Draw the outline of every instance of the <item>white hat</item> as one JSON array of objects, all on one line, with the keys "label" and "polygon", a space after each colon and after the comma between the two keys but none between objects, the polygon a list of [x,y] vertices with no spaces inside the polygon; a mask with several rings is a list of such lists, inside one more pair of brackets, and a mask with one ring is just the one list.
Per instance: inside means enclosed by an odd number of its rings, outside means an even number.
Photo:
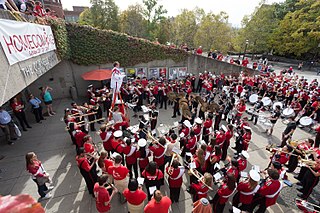
[{"label": "white hat", "polygon": [[249,175],[251,179],[257,182],[260,181],[260,174],[255,170],[250,170]]},{"label": "white hat", "polygon": [[195,119],[195,123],[200,124],[202,124],[202,120],[198,117]]},{"label": "white hat", "polygon": [[223,131],[227,132],[228,130],[226,126],[224,125],[221,126],[221,127]]},{"label": "white hat", "polygon": [[123,133],[121,130],[118,130],[113,133],[113,134],[115,138],[117,138],[122,137]]},{"label": "white hat", "polygon": [[185,120],[183,123],[185,126],[189,128],[192,127],[192,126],[189,120]]},{"label": "white hat", "polygon": [[185,137],[185,135],[182,131],[179,136],[181,138]]},{"label": "white hat", "polygon": [[249,158],[249,155],[247,151],[243,150],[241,153],[241,155],[247,159]]},{"label": "white hat", "polygon": [[142,138],[138,140],[138,145],[139,147],[143,147],[146,146],[147,142],[146,139]]},{"label": "white hat", "polygon": [[244,126],[243,128],[249,130],[250,130],[252,129],[248,126]]}]

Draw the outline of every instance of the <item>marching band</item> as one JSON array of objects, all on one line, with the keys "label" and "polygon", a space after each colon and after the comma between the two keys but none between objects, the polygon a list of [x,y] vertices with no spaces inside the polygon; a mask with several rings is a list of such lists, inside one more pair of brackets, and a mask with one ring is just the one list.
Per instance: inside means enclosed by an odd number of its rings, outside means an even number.
[{"label": "marching band", "polygon": [[[129,197],[130,191],[144,195],[141,187],[145,186],[148,199],[168,181],[171,202],[179,202],[180,193],[184,175],[189,174],[189,186],[187,191],[192,194],[193,203],[206,198],[212,206],[213,212],[224,212],[225,204],[230,200],[235,208],[249,212],[265,212],[266,208],[275,204],[287,178],[285,172],[294,172],[298,166],[302,169],[297,177],[301,199],[306,200],[310,195],[314,186],[319,182],[320,170],[320,128],[317,124],[313,128],[316,132],[315,140],[292,141],[293,133],[298,126],[302,128],[311,128],[314,123],[320,121],[320,87],[315,79],[310,82],[297,76],[290,78],[272,73],[270,78],[259,76],[247,76],[242,72],[240,77],[217,75],[206,72],[199,75],[198,84],[195,88],[195,76],[189,74],[185,80],[150,79],[142,78],[130,79],[119,89],[113,91],[106,87],[95,90],[91,84],[88,88],[88,102],[80,106],[73,102],[70,109],[65,109],[64,119],[72,142],[76,145],[77,155],[76,159],[81,173],[85,180],[90,194],[100,189],[109,180],[108,194],[119,193],[121,203],[128,201],[128,209],[142,209],[140,200],[136,202]],[[274,126],[281,116],[288,124],[282,136],[282,144],[278,147],[266,147],[271,154],[269,166],[262,172],[255,166],[247,173],[248,148],[252,142],[252,130],[248,121],[264,126],[268,134],[272,135]],[[181,115],[180,123],[164,131],[157,130],[159,114],[158,107],[167,109],[173,107],[173,118]],[[97,133],[102,142],[100,147],[95,144],[89,134],[90,130]],[[132,125],[128,110],[133,109],[134,117],[138,117],[140,124]],[[235,140],[234,157],[227,155],[232,153],[229,148],[231,140]],[[96,161],[103,173],[98,179]],[[96,132],[95,123],[102,123],[101,128]],[[114,100],[114,91],[122,98]],[[101,106],[104,106],[104,111],[108,113],[104,119]],[[99,209],[110,209],[110,206],[102,208],[99,201]],[[210,192],[215,192],[214,197],[210,198]],[[243,113],[251,115],[250,120]],[[100,194],[96,199],[101,200]]]}]

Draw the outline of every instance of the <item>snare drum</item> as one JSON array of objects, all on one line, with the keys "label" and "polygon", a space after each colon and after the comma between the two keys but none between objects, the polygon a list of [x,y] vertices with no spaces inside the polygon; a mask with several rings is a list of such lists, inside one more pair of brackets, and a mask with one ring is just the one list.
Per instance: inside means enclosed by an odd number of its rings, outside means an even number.
[{"label": "snare drum", "polygon": [[306,116],[302,117],[299,121],[299,122],[301,125],[307,127],[305,126],[310,126],[311,125],[313,121],[312,118],[308,117],[309,116]]},{"label": "snare drum", "polygon": [[251,96],[250,94],[249,101],[252,105],[253,104],[257,102],[258,100],[258,95],[256,94],[252,94]]},{"label": "snare drum", "polygon": [[294,116],[294,110],[291,108],[285,108],[282,113],[285,117],[290,117]]},{"label": "snare drum", "polygon": [[280,106],[280,109],[284,108],[283,107],[283,103],[281,102],[276,102],[274,103],[272,108],[274,109],[272,110],[276,110],[276,106]]},{"label": "snare drum", "polygon": [[270,98],[268,97],[263,97],[262,100],[264,106],[269,106],[271,103],[272,102]]}]

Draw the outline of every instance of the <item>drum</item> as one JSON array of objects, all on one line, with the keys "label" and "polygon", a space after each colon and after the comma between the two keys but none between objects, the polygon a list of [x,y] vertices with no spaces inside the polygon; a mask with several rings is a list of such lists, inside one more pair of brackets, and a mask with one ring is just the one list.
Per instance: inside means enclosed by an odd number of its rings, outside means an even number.
[{"label": "drum", "polygon": [[312,118],[308,117],[309,116],[306,116],[302,117],[299,121],[299,122],[301,125],[307,127],[305,126],[310,126],[311,125],[313,121]]},{"label": "drum", "polygon": [[285,108],[282,113],[285,117],[290,117],[294,116],[294,110],[291,108]]},{"label": "drum", "polygon": [[272,102],[270,98],[268,97],[263,97],[262,100],[264,106],[269,106],[271,103]]},{"label": "drum", "polygon": [[272,110],[276,110],[276,106],[280,106],[280,109],[284,108],[283,107],[283,103],[281,102],[276,102],[274,103],[272,108],[274,109]]},{"label": "drum", "polygon": [[257,102],[258,100],[258,95],[256,94],[252,94],[251,96],[250,94],[249,101],[252,105],[253,104]]}]

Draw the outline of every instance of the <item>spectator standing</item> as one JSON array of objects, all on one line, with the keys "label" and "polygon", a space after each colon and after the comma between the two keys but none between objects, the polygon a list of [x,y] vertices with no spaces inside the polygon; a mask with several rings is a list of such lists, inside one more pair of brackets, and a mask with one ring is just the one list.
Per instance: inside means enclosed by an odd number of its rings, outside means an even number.
[{"label": "spectator standing", "polygon": [[164,197],[160,191],[161,190],[156,190],[153,195],[153,197],[149,202],[144,209],[144,212],[147,213],[155,213],[153,212],[162,213],[168,213],[171,205],[171,201],[169,197],[165,196]]},{"label": "spectator standing", "polygon": [[41,2],[40,1],[36,1],[35,3],[34,12],[35,16],[44,17],[45,15],[45,10],[44,10]]},{"label": "spectator standing", "polygon": [[202,50],[202,46],[198,46],[200,47],[196,50],[196,54],[198,55],[202,55],[203,51]]},{"label": "spectator standing", "polygon": [[[36,183],[38,188],[38,192],[41,197],[39,198],[42,200],[51,198],[52,196],[49,192],[55,187],[51,186],[52,182],[50,178],[48,172],[47,174],[40,160],[38,160],[36,155],[34,152],[30,152],[26,154],[26,168],[28,172],[32,175],[32,180]],[[45,183],[49,183],[50,185],[48,188]]]},{"label": "spectator standing", "polygon": [[41,90],[41,96],[47,108],[47,112],[49,116],[52,116],[56,114],[53,110],[52,107],[52,97],[50,91],[52,91],[52,88],[48,86],[44,87],[40,87],[39,89]]},{"label": "spectator standing", "polygon": [[139,186],[137,179],[134,178],[129,180],[128,188],[124,190],[123,194],[127,201],[128,209],[129,212],[132,213],[142,213],[144,208],[144,200],[145,200],[147,196],[145,192],[143,191],[141,186]]},{"label": "spectator standing", "polygon": [[31,94],[30,93],[29,99],[30,97],[29,102],[32,106],[32,112],[34,113],[35,117],[37,123],[41,123],[41,120],[45,120],[43,116],[42,111],[41,100],[39,98],[35,97]]},{"label": "spectator standing", "polygon": [[19,121],[21,128],[22,126],[23,131],[27,131],[26,127],[28,128],[32,128],[31,127],[28,123],[26,119],[26,116],[24,110],[24,104],[23,104],[19,101],[18,101],[16,97],[14,97],[11,103],[11,107],[15,116],[16,116]]},{"label": "spectator standing", "polygon": [[17,139],[14,129],[14,124],[11,117],[8,112],[1,107],[0,108],[0,126],[2,130],[5,134],[6,140],[9,145],[13,145],[14,143],[11,141]]},{"label": "spectator standing", "polygon": [[95,183],[94,188],[94,193],[96,201],[96,207],[98,212],[101,213],[109,212],[111,208],[110,202],[117,191],[117,189],[112,190],[112,193],[110,197],[109,192],[109,190],[113,187],[109,186],[105,187],[105,184],[107,184],[108,176],[106,175],[102,175],[99,179],[97,183]]}]

